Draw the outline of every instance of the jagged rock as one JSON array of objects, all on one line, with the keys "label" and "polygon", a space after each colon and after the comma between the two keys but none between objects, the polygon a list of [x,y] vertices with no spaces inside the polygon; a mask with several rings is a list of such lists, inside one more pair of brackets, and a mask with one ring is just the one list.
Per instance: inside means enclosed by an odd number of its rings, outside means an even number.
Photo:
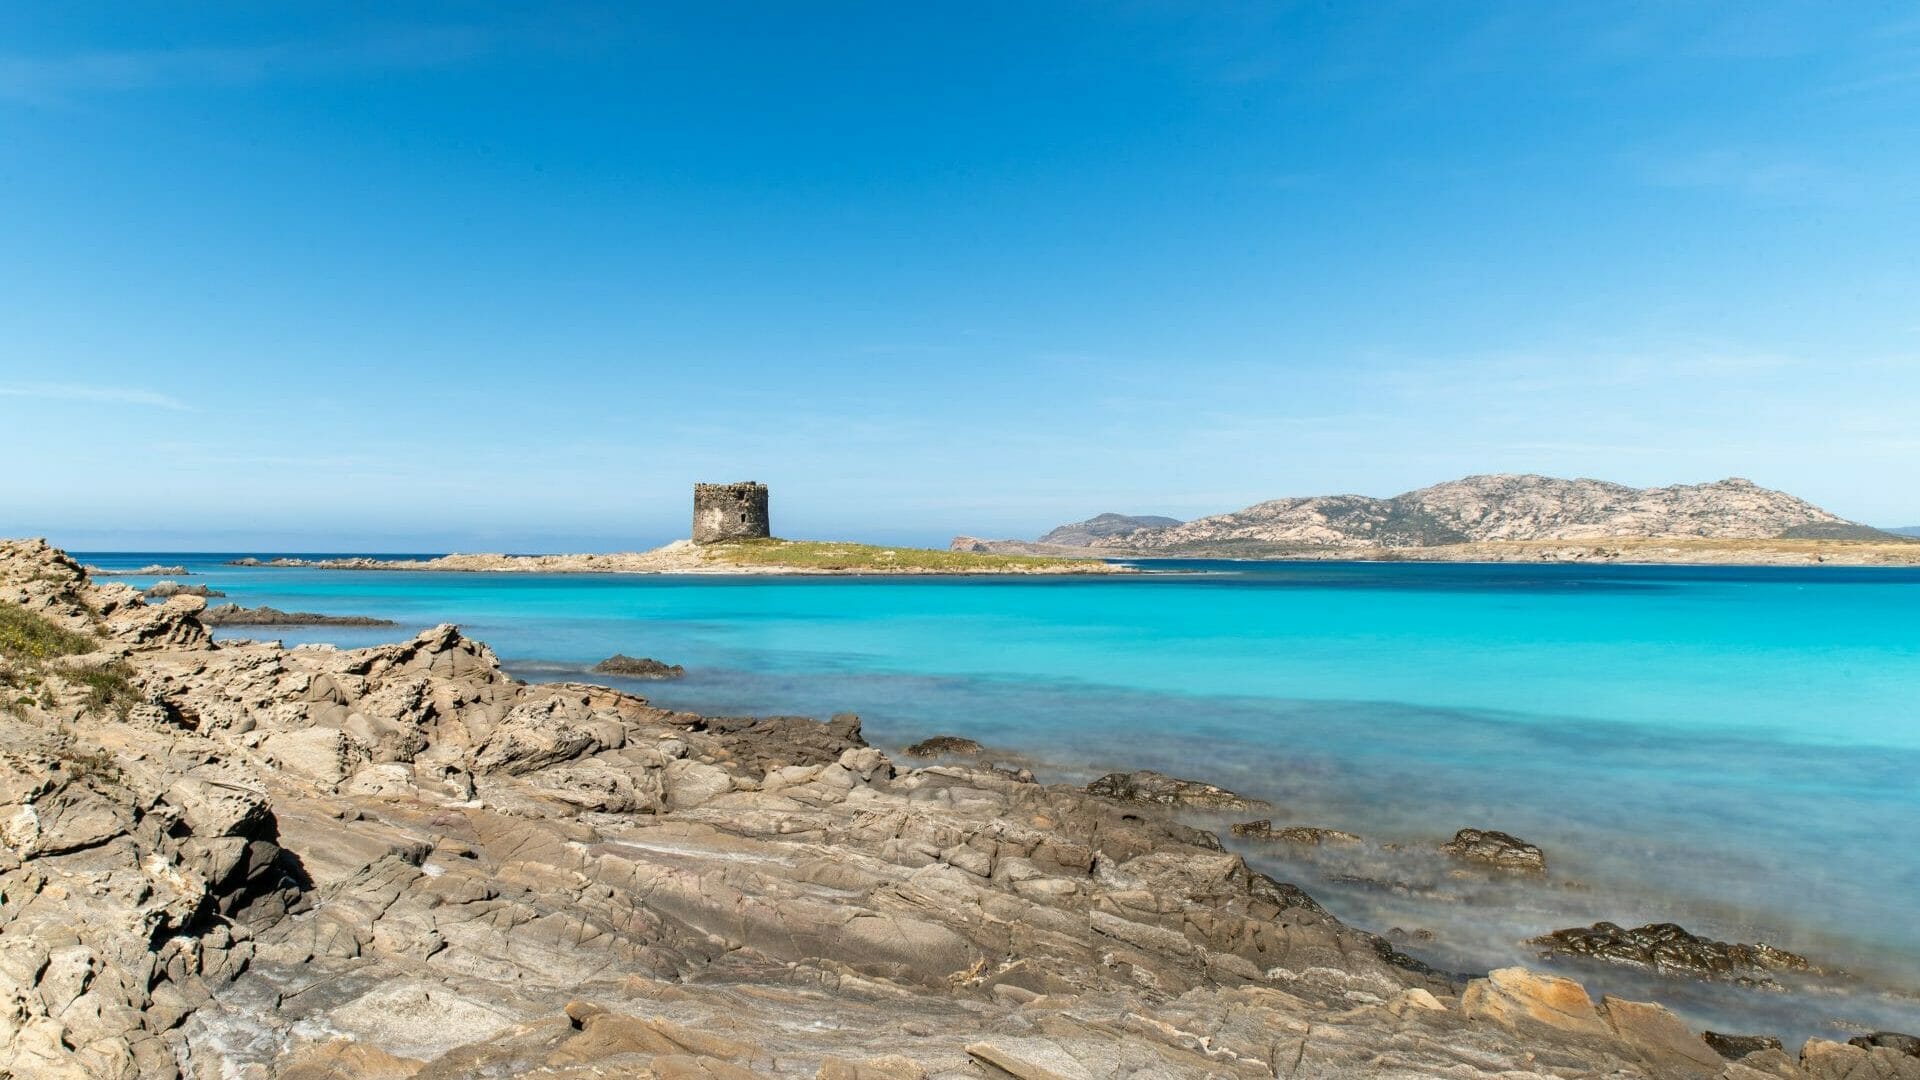
[{"label": "jagged rock", "polygon": [[1256,821],[1235,824],[1230,828],[1233,835],[1255,840],[1284,842],[1312,846],[1320,846],[1324,844],[1363,844],[1363,838],[1356,834],[1328,828],[1305,826],[1287,826],[1275,829],[1268,818]]},{"label": "jagged rock", "polygon": [[1504,832],[1468,828],[1459,830],[1451,841],[1440,846],[1440,851],[1456,858],[1488,864],[1501,869],[1528,872],[1544,872],[1546,868],[1545,856],[1540,848]]},{"label": "jagged rock", "polygon": [[1803,1047],[1799,1063],[1805,1074],[1815,1080],[1917,1080],[1920,1076],[1920,1059],[1894,1047],[1874,1045],[1865,1047],[1817,1039],[1808,1039]]},{"label": "jagged rock", "polygon": [[196,837],[241,837],[258,835],[270,824],[271,814],[268,799],[258,779],[246,770],[222,762],[192,767],[167,790],[166,801],[177,808]]},{"label": "jagged rock", "polygon": [[383,627],[397,625],[391,620],[362,616],[347,616],[302,612],[287,612],[268,606],[245,608],[237,604],[230,603],[207,608],[201,615],[201,621],[208,625],[235,626],[332,626]]},{"label": "jagged rock", "polygon": [[1710,1030],[1702,1033],[1702,1040],[1720,1056],[1729,1060],[1737,1060],[1751,1054],[1769,1050],[1783,1050],[1781,1038],[1771,1035],[1739,1035],[1718,1033]]},{"label": "jagged rock", "polygon": [[624,654],[616,654],[594,665],[592,670],[599,673],[644,679],[670,679],[684,677],[686,668],[679,664],[669,665],[656,659],[631,657]]},{"label": "jagged rock", "polygon": [[1676,1015],[1658,1004],[1632,1001],[1606,995],[1601,1008],[1607,1023],[1621,1040],[1638,1050],[1647,1063],[1661,1076],[1710,1076],[1720,1073],[1724,1064],[1719,1054],[1691,1031]]},{"label": "jagged rock", "polygon": [[929,1073],[923,1065],[904,1056],[892,1054],[854,1062],[833,1055],[825,1058],[816,1074],[816,1080],[928,1080]]},{"label": "jagged rock", "polygon": [[1087,785],[1086,791],[1093,795],[1135,805],[1174,807],[1192,807],[1225,810],[1247,810],[1267,805],[1261,801],[1241,796],[1211,784],[1172,777],[1148,769],[1127,773],[1110,773]]},{"label": "jagged rock", "polygon": [[936,735],[908,746],[904,752],[910,757],[929,758],[947,755],[976,755],[984,752],[984,747],[976,741],[965,737],[946,735]]},{"label": "jagged rock", "polygon": [[1856,1036],[1848,1040],[1848,1044],[1865,1049],[1882,1048],[1891,1049],[1913,1057],[1920,1057],[1920,1037],[1903,1033],[1882,1031],[1866,1035]]},{"label": "jagged rock", "polygon": [[1596,1009],[1583,987],[1569,979],[1535,973],[1524,968],[1514,967],[1492,971],[1486,978],[1471,980],[1462,998],[1463,1010],[1468,1017],[1489,1019],[1511,1027],[1529,1021],[1571,1033],[1602,1035],[1610,1034],[1612,1030]]},{"label": "jagged rock", "polygon": [[90,566],[85,568],[89,575],[95,577],[138,576],[152,576],[156,575],[178,577],[191,575],[191,571],[184,566],[176,565],[150,564],[136,569],[108,570]]},{"label": "jagged rock", "polygon": [[1543,946],[1541,956],[1576,956],[1629,965],[1665,974],[1750,982],[1768,982],[1776,972],[1812,970],[1807,958],[1763,944],[1732,944],[1699,937],[1674,924],[1662,922],[1628,930],[1610,922],[1598,922],[1589,927],[1563,929],[1532,939],[1531,944]]},{"label": "jagged rock", "polygon": [[205,584],[184,585],[173,580],[162,580],[144,590],[143,594],[146,599],[167,599],[177,595],[190,595],[205,598],[224,597],[226,594]]}]

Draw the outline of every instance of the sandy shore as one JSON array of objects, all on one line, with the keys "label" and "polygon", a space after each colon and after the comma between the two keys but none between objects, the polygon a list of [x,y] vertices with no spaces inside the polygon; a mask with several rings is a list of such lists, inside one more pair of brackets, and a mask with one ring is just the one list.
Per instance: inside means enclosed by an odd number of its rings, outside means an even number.
[{"label": "sandy shore", "polygon": [[314,560],[287,558],[234,560],[232,565],[329,569],[522,573],[585,573],[765,575],[1055,575],[1134,573],[1135,569],[1103,561],[1103,556],[1081,553],[1074,557],[985,554],[812,541],[769,541],[740,544],[697,545],[681,539],[650,551],[617,553],[521,555],[455,553],[431,559],[385,559],[366,557]]},{"label": "sandy shore", "polygon": [[959,537],[952,543],[955,551],[1062,558],[1071,555],[1130,560],[1209,559],[1284,562],[1352,561],[1491,563],[1605,563],[1752,566],[1920,566],[1920,542],[1893,540],[1654,538],[1616,537],[1570,540],[1512,540],[1418,547],[1311,547],[1246,544],[1199,545],[1181,550],[1155,549],[1087,548]]}]

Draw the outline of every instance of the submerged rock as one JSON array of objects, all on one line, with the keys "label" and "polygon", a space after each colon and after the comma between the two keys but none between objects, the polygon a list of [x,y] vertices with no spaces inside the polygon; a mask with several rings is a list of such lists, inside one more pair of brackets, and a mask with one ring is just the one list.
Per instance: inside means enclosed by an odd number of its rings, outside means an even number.
[{"label": "submerged rock", "polygon": [[360,616],[347,616],[302,612],[287,612],[268,606],[245,608],[237,604],[229,603],[208,608],[200,614],[200,622],[210,625],[253,626],[317,626],[321,625],[375,627],[398,625],[391,620]]},{"label": "submerged rock", "polygon": [[1771,1050],[1783,1050],[1783,1044],[1779,1037],[1771,1035],[1740,1035],[1719,1033],[1710,1030],[1702,1033],[1702,1038],[1707,1045],[1722,1057],[1729,1060],[1737,1060],[1750,1054]]},{"label": "submerged rock", "polygon": [[1700,937],[1673,923],[1652,924],[1628,930],[1606,921],[1587,927],[1563,929],[1532,939],[1530,943],[1544,947],[1541,956],[1577,956],[1644,968],[1659,973],[1760,984],[1772,982],[1773,973],[1785,971],[1805,972],[1813,969],[1806,957],[1762,944],[1727,943]]},{"label": "submerged rock", "polygon": [[685,667],[677,664],[671,665],[649,657],[633,657],[622,654],[616,654],[595,665],[592,670],[598,673],[645,679],[668,679],[679,678],[685,675]]},{"label": "submerged rock", "polygon": [[1172,777],[1150,770],[1110,773],[1091,783],[1084,789],[1090,794],[1136,805],[1236,810],[1249,810],[1269,805],[1262,801],[1242,796],[1209,783]]},{"label": "submerged rock", "polygon": [[1503,869],[1530,872],[1544,872],[1546,868],[1545,855],[1539,847],[1504,832],[1468,828],[1459,830],[1451,841],[1440,846],[1440,851],[1456,858],[1483,863]]},{"label": "submerged rock", "polygon": [[903,751],[910,757],[927,758],[950,754],[969,755],[983,753],[985,748],[975,740],[963,737],[948,735],[937,735],[917,742]]},{"label": "submerged rock", "polygon": [[1289,826],[1274,828],[1269,819],[1234,824],[1231,828],[1232,835],[1258,840],[1275,841],[1316,846],[1330,843],[1337,844],[1359,844],[1364,842],[1362,836],[1337,829],[1307,826]]}]

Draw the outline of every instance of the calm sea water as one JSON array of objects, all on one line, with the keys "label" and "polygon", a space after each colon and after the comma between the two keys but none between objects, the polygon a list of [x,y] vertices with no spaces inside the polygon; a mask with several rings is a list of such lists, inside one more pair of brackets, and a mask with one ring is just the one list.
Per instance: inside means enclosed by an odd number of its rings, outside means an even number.
[{"label": "calm sea water", "polygon": [[[1857,974],[1856,988],[1839,994],[1779,994],[1658,982],[1619,972],[1577,972],[1592,988],[1678,1002],[1698,1022],[1808,1033],[1852,1025],[1920,1029],[1920,812],[1920,570],[1173,562],[1182,573],[1119,579],[902,579],[500,575],[251,569],[222,566],[225,555],[82,555],[106,568],[180,562],[242,604],[395,618],[400,630],[281,631],[284,639],[370,644],[448,620],[492,644],[513,671],[529,679],[572,677],[616,650],[686,664],[688,679],[633,687],[661,704],[717,712],[860,713],[875,744],[898,746],[933,733],[965,734],[1037,765],[1045,779],[1081,779],[1105,769],[1150,767],[1213,781],[1276,802],[1275,821],[1349,829],[1374,841],[1365,848],[1246,852],[1265,870],[1305,886],[1338,914],[1371,930],[1426,930],[1407,950],[1456,971],[1536,961],[1524,938],[1569,924],[1674,921],[1725,940],[1765,940]],[[1546,883],[1462,880],[1426,851],[1461,826],[1501,828],[1544,846],[1554,869]]]}]

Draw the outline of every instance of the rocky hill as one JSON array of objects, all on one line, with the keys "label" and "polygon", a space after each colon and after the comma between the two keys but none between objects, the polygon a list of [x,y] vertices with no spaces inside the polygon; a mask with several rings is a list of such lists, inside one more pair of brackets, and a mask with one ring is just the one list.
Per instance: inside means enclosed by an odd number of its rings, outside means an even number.
[{"label": "rocky hill", "polygon": [[1124,515],[1112,513],[1103,513],[1087,520],[1059,526],[1038,539],[1037,543],[1044,545],[1077,546],[1090,546],[1100,540],[1119,535],[1137,534],[1167,529],[1182,524],[1179,519],[1152,515]]},{"label": "rocky hill", "polygon": [[1598,480],[1500,474],[1468,477],[1383,499],[1352,494],[1279,499],[1165,528],[1138,529],[1095,537],[1086,546],[1136,551],[1176,551],[1192,547],[1242,544],[1344,548],[1411,548],[1504,541],[1697,538],[1756,539],[1779,537],[1801,528],[1853,526],[1844,519],[1793,496],[1738,478],[1703,484],[1639,489]]}]

